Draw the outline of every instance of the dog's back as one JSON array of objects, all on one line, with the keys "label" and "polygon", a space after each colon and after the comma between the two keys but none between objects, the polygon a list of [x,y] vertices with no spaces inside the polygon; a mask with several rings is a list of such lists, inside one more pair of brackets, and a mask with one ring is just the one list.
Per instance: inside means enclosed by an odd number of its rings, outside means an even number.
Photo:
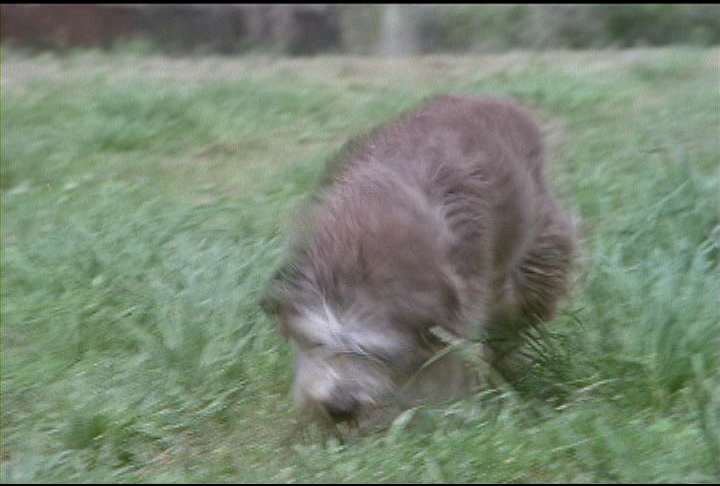
[{"label": "dog's back", "polygon": [[[573,243],[572,228],[547,191],[542,177],[543,151],[540,132],[527,112],[511,101],[491,98],[467,98],[442,96],[375,133],[351,154],[351,160],[339,177],[317,224],[311,255],[323,289],[330,290],[347,278],[353,287],[362,283],[378,296],[397,299],[393,306],[411,306],[426,317],[440,312],[438,308],[453,306],[451,314],[458,315],[456,305],[465,305],[466,316],[478,323],[488,315],[522,314],[526,319],[545,320],[552,318],[557,300],[565,294]],[[464,337],[476,336],[478,329],[462,327],[456,322],[447,325]],[[408,292],[426,296],[424,302],[410,302]],[[536,287],[538,276],[554,277]],[[389,287],[397,288],[397,296]]]}]

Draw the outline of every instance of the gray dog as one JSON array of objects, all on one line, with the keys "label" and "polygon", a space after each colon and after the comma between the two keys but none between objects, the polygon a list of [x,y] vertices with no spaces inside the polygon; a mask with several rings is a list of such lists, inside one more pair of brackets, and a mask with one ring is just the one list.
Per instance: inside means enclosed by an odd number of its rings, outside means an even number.
[{"label": "gray dog", "polygon": [[278,318],[282,332],[293,341],[296,356],[294,393],[297,403],[331,422],[356,422],[424,400],[457,397],[473,383],[466,363],[448,344],[448,337],[482,343],[482,360],[507,376],[515,373],[507,358],[519,347],[522,331],[553,318],[559,301],[567,293],[577,238],[572,223],[560,209],[543,181],[543,151],[540,131],[528,112],[507,99],[441,96],[389,124],[350,141],[328,164],[318,189],[298,215],[295,236],[286,259],[269,284],[261,302],[264,311]]}]

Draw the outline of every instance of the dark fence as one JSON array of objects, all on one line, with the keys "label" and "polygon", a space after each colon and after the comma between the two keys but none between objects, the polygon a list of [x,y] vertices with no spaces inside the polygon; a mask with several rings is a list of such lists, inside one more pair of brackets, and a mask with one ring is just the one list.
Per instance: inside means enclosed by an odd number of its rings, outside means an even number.
[{"label": "dark fence", "polygon": [[474,52],[498,52],[514,49],[593,49],[680,44],[706,46],[720,44],[720,6],[711,4],[646,4],[624,5],[594,4],[442,4],[402,5],[354,4],[350,5],[294,4],[187,4],[165,5],[141,4],[114,4],[16,5],[1,5],[2,41],[37,47],[62,49],[76,45],[110,47],[115,41],[140,37],[164,51],[183,53],[196,51],[230,53],[252,49],[294,55],[328,52],[397,55],[437,52],[461,53]]},{"label": "dark fence", "polygon": [[13,5],[3,4],[1,8],[2,40],[37,47],[65,48],[77,45],[107,47],[117,40],[125,40],[137,37],[145,38],[162,47],[180,51],[195,50],[233,52],[250,47],[261,47],[289,54],[308,54],[341,48],[340,7],[336,5],[314,5],[300,4],[288,5],[236,4],[214,5],[208,4],[146,5],[115,4]]}]

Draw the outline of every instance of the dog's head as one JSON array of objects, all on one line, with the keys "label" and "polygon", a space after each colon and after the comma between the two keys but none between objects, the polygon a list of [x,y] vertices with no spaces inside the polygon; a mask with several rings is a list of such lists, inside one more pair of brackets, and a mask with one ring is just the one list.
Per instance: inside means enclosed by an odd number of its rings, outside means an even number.
[{"label": "dog's head", "polygon": [[376,173],[370,180],[379,182],[361,188],[349,183],[326,200],[307,241],[275,276],[261,303],[265,311],[278,319],[282,333],[292,341],[295,352],[294,396],[298,404],[335,421],[354,421],[420,398],[453,396],[461,376],[455,371],[446,371],[447,376],[431,377],[450,365],[449,358],[433,359],[445,344],[431,333],[436,325],[452,330],[458,315],[460,284],[446,259],[451,238],[437,212],[425,207],[397,175]]},{"label": "dog's head", "polygon": [[397,406],[405,405],[417,399],[449,397],[462,388],[463,376],[456,368],[460,365],[450,360],[450,355],[436,359],[446,344],[431,333],[432,317],[420,316],[417,310],[407,306],[408,313],[389,302],[365,300],[362,296],[345,309],[319,295],[311,296],[303,290],[278,306],[276,314],[282,331],[292,342],[295,353],[294,397],[298,404],[316,415],[337,422],[356,422],[367,417],[393,413]]}]

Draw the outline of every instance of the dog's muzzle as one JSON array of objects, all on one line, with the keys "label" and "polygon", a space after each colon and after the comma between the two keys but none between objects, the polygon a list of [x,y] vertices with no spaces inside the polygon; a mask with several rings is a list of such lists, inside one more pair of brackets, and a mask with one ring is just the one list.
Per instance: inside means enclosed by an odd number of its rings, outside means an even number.
[{"label": "dog's muzzle", "polygon": [[351,423],[356,421],[361,408],[360,402],[351,395],[346,394],[334,397],[330,400],[319,403],[323,410],[332,421],[336,423]]},{"label": "dog's muzzle", "polygon": [[388,380],[388,366],[387,360],[360,350],[337,353],[317,352],[298,356],[296,362],[296,396],[305,407],[315,409],[335,423],[356,423],[365,408],[376,406],[378,397],[388,394],[390,388]]}]

